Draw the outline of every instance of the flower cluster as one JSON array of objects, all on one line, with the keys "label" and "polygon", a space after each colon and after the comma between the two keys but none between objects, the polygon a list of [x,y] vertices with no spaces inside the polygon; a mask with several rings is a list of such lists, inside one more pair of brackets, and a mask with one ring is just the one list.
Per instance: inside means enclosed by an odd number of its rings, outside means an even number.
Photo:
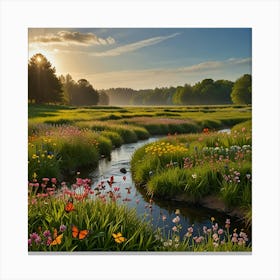
[{"label": "flower cluster", "polygon": [[148,154],[156,155],[160,157],[161,156],[167,154],[183,153],[188,151],[188,150],[183,144],[179,144],[175,145],[168,142],[156,142],[152,144],[151,144],[145,148],[145,153]]}]

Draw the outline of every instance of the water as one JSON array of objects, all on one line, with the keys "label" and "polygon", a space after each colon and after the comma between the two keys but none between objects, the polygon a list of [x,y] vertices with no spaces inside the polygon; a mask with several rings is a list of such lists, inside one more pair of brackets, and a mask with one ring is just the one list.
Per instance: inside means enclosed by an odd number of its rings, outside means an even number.
[{"label": "water", "polygon": [[[230,217],[223,213],[213,210],[197,206],[189,205],[183,202],[167,201],[156,199],[154,198],[152,203],[150,203],[150,197],[147,196],[145,190],[137,188],[136,187],[132,179],[130,168],[130,160],[134,151],[144,145],[155,141],[159,139],[159,137],[153,137],[146,140],[136,142],[138,143],[125,144],[111,152],[111,160],[105,159],[100,160],[98,168],[89,174],[93,181],[93,189],[102,181],[105,182],[104,186],[106,186],[105,190],[100,191],[105,194],[112,189],[111,188],[107,182],[111,176],[114,176],[114,181],[112,188],[119,187],[121,195],[120,201],[122,201],[130,208],[136,209],[138,215],[152,221],[154,228],[163,227],[166,234],[174,225],[172,219],[177,216],[175,214],[176,209],[180,209],[180,223],[183,227],[180,235],[184,235],[187,231],[187,228],[194,225],[194,234],[202,233],[203,226],[211,227],[211,217],[215,217],[215,221],[222,227],[224,227],[226,218],[231,218],[231,229],[236,228],[240,229],[245,228],[241,221],[236,218]],[[125,168],[128,172],[124,175],[120,170],[121,168]],[[167,217],[164,222],[162,218],[163,216]]]}]

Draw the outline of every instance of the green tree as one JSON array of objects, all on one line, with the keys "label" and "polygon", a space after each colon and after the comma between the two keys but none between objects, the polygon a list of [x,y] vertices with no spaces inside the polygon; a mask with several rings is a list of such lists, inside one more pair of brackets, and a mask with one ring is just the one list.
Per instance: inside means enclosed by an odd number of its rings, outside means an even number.
[{"label": "green tree", "polygon": [[109,105],[109,97],[104,90],[102,91],[97,92],[99,93],[99,100],[98,105]]},{"label": "green tree", "polygon": [[72,102],[72,95],[74,88],[76,85],[75,81],[73,79],[70,74],[68,74],[64,76],[62,74],[59,78],[59,79],[62,85],[63,95],[63,97],[64,103],[69,104],[73,103]]},{"label": "green tree", "polygon": [[180,86],[177,87],[176,91],[173,96],[172,99],[172,100],[175,105],[192,104],[193,98],[193,90],[191,85],[187,84],[185,84],[184,87]]},{"label": "green tree", "polygon": [[251,104],[252,102],[252,78],[250,74],[246,74],[244,75],[235,81],[231,94],[231,96],[233,103],[238,104]]},{"label": "green tree", "polygon": [[81,106],[88,105],[95,105],[98,103],[99,99],[99,95],[98,93],[86,79],[80,79],[75,85],[73,89],[72,88],[70,93],[71,99],[71,105]]},{"label": "green tree", "polygon": [[56,71],[54,66],[53,68],[51,64],[46,57],[39,53],[31,57],[28,64],[28,97],[29,101],[41,104],[44,103],[61,103],[63,100],[62,89],[62,85],[60,81],[57,77],[55,73]]}]

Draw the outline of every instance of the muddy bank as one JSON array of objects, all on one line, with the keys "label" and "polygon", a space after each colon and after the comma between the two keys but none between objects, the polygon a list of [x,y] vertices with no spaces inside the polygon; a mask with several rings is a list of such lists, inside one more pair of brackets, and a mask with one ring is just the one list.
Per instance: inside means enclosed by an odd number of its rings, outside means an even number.
[{"label": "muddy bank", "polygon": [[[224,202],[216,195],[209,195],[202,198],[195,202],[195,204],[199,205],[203,207],[211,209],[228,214],[228,215],[242,219],[244,219],[245,213],[242,209],[235,207],[230,208],[226,206]],[[181,202],[185,202],[188,204],[194,204],[194,202],[188,195],[184,194],[180,194],[168,199],[175,201]]]}]

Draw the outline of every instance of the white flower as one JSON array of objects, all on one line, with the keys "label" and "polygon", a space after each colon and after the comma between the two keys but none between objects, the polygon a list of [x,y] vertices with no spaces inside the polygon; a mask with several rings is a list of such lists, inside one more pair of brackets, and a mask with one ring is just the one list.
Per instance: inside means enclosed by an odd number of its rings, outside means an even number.
[{"label": "white flower", "polygon": [[195,179],[197,178],[197,174],[193,173],[195,174],[192,174],[192,178]]},{"label": "white flower", "polygon": [[171,221],[174,223],[179,223],[180,222],[180,218],[181,217],[177,216]]}]

